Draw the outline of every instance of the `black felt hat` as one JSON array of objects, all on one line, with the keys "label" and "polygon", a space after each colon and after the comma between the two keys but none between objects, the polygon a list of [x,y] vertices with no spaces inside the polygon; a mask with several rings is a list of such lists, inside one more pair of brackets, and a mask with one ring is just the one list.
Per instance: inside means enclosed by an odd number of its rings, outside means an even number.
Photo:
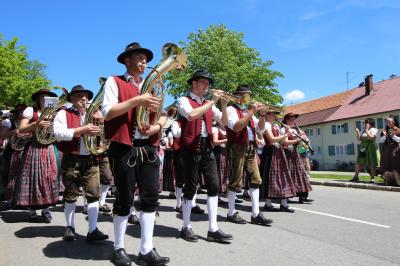
[{"label": "black felt hat", "polygon": [[248,85],[239,85],[236,90],[235,93],[235,94],[246,93],[250,93],[252,92],[252,88]]},{"label": "black felt hat", "polygon": [[33,93],[31,97],[33,101],[36,101],[37,97],[42,94],[44,94],[48,95],[52,97],[59,97],[55,93],[50,91],[49,89],[44,88],[37,91],[38,92]]},{"label": "black felt hat", "polygon": [[210,74],[203,70],[197,70],[192,76],[191,78],[187,80],[187,83],[191,85],[192,83],[192,81],[196,81],[201,78],[203,78],[208,79],[210,84],[213,84],[214,82],[215,81],[211,78]]},{"label": "black felt hat", "polygon": [[87,99],[90,100],[93,98],[93,92],[84,88],[82,85],[77,85],[75,86],[74,86],[68,94],[67,99],[70,103],[70,97],[75,93],[79,92],[83,92],[87,93],[89,98]]},{"label": "black felt hat", "polygon": [[153,54],[151,50],[141,47],[141,46],[138,42],[134,42],[127,45],[124,52],[123,52],[117,57],[117,61],[122,64],[124,64],[124,60],[125,58],[133,53],[141,53],[145,54],[147,58],[147,62],[150,62],[153,58]]}]

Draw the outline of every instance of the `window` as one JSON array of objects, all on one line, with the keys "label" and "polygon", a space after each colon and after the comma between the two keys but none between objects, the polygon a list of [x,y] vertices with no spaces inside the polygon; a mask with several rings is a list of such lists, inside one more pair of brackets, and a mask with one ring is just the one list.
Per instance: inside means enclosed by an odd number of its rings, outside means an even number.
[{"label": "window", "polygon": [[361,131],[362,131],[362,127],[363,129],[361,121],[356,121],[356,128],[357,128]]},{"label": "window", "polygon": [[333,125],[332,128],[332,134],[339,134],[348,133],[348,123],[345,123],[341,125]]},{"label": "window", "polygon": [[332,130],[332,134],[336,134],[336,125],[332,125],[331,128]]},{"label": "window", "polygon": [[348,155],[355,155],[355,147],[354,143],[350,144],[347,144],[347,149]]},{"label": "window", "polygon": [[383,129],[384,127],[383,118],[378,118],[377,121],[377,128],[379,129]]},{"label": "window", "polygon": [[311,128],[307,129],[306,128],[306,132],[307,136],[313,136],[313,129]]},{"label": "window", "polygon": [[319,146],[317,146],[317,150],[316,155],[319,156],[321,155],[321,147]]},{"label": "window", "polygon": [[317,128],[317,135],[320,135],[321,133],[320,128]]},{"label": "window", "polygon": [[[343,155],[347,155],[349,154],[348,149],[348,145],[344,145],[340,144],[341,145],[334,145],[328,146],[328,152],[329,156],[333,156],[337,155],[339,156]],[[353,151],[354,153],[354,149],[353,147]]]}]

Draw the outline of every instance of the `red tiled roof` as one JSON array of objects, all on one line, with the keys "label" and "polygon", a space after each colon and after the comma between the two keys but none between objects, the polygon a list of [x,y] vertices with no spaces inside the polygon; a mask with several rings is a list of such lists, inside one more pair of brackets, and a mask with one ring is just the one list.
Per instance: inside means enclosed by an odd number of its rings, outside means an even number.
[{"label": "red tiled roof", "polygon": [[336,107],[335,107],[310,113],[302,114],[296,119],[297,124],[300,126],[304,126],[322,123],[335,112],[341,107],[338,106]]},{"label": "red tiled roof", "polygon": [[356,117],[385,112],[388,112],[400,109],[400,77],[378,82],[373,84],[373,91],[368,95],[365,94],[365,86],[354,89],[353,93],[347,98],[339,109],[328,118],[327,118],[325,122]]},{"label": "red tiled roof", "polygon": [[356,89],[352,89],[344,92],[338,93],[313,100],[293,105],[287,106],[285,109],[285,113],[294,112],[292,113],[303,114],[311,113],[315,112],[328,109],[335,107],[341,106],[346,100]]}]

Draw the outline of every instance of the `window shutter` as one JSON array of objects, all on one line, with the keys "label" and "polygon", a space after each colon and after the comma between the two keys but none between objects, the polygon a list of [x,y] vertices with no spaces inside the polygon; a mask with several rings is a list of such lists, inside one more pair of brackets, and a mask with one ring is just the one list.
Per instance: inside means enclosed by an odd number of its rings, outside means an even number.
[{"label": "window shutter", "polygon": [[332,125],[332,134],[336,134],[336,125]]},{"label": "window shutter", "polygon": [[361,132],[362,130],[361,121],[356,121],[356,128],[358,128]]},{"label": "window shutter", "polygon": [[377,121],[377,128],[379,129],[383,129],[384,127],[383,122],[383,118],[378,118]]},{"label": "window shutter", "polygon": [[328,146],[328,152],[329,156],[335,156],[335,146]]},{"label": "window shutter", "polygon": [[348,155],[355,155],[355,147],[354,143],[350,144],[347,144],[347,147]]},{"label": "window shutter", "polygon": [[348,133],[348,123],[344,123],[346,124],[343,124],[344,129],[344,133]]}]

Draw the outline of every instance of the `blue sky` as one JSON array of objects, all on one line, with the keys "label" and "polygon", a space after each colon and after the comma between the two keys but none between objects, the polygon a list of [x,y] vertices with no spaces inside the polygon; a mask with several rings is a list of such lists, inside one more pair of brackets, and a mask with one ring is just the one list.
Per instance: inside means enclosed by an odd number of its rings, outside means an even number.
[{"label": "blue sky", "polygon": [[281,95],[288,96],[286,104],[300,102],[346,90],[348,71],[349,88],[357,86],[367,74],[374,73],[374,81],[386,80],[390,74],[400,74],[400,0],[286,0],[174,1],[170,0],[158,1],[129,1],[79,0],[59,1],[42,0],[34,1],[24,0],[20,1],[4,1],[1,6],[0,31],[4,39],[10,39],[15,36],[19,38],[19,44],[27,46],[30,59],[36,59],[47,65],[46,73],[55,85],[63,86],[68,89],[79,83],[94,91],[98,90],[98,77],[124,73],[124,66],[117,62],[116,58],[128,42],[137,41],[154,51],[155,57],[150,66],[160,61],[162,45],[167,42],[178,42],[186,39],[189,33],[206,28],[210,25],[223,23],[230,29],[244,33],[247,45],[258,50],[262,58],[275,61],[272,68],[283,73],[285,77],[276,81]]}]

